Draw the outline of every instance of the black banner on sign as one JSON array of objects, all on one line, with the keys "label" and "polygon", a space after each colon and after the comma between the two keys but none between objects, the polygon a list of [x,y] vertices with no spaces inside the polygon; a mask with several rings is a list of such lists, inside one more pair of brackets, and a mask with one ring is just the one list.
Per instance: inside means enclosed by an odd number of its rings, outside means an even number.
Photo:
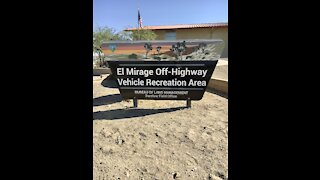
[{"label": "black banner on sign", "polygon": [[114,61],[108,61],[111,71],[117,82],[121,96],[125,99],[129,99],[133,98],[142,99],[165,100],[185,100],[189,98],[192,100],[201,100],[218,61],[219,60],[170,61],[146,61],[142,60],[134,61]]}]

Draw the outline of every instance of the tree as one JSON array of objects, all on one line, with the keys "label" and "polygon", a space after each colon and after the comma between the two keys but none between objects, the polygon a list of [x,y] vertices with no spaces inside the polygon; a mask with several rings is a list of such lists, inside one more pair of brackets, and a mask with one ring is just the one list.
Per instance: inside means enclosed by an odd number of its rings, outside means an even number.
[{"label": "tree", "polygon": [[153,49],[151,43],[145,43],[144,47],[146,50],[146,58],[149,58],[147,56],[149,52]]},{"label": "tree", "polygon": [[158,46],[157,49],[158,54],[160,54],[161,46]]},{"label": "tree", "polygon": [[144,29],[140,29],[132,31],[131,38],[132,36],[132,40],[155,40],[157,36],[152,30]]},{"label": "tree", "polygon": [[182,60],[182,55],[183,53],[186,49],[186,44],[184,43],[186,43],[184,40],[183,42],[179,42],[171,46],[173,47],[170,49],[176,56],[176,58]]},{"label": "tree", "polygon": [[102,56],[102,50],[101,46],[104,41],[108,41],[118,37],[115,36],[115,30],[111,28],[105,27],[98,27],[93,33],[93,52],[97,53],[99,57],[100,63],[100,68],[104,61],[104,56]]},{"label": "tree", "polygon": [[116,40],[125,40],[123,41],[133,40],[132,36],[132,32],[128,31],[122,31],[120,32],[116,34],[115,34],[113,39]]}]

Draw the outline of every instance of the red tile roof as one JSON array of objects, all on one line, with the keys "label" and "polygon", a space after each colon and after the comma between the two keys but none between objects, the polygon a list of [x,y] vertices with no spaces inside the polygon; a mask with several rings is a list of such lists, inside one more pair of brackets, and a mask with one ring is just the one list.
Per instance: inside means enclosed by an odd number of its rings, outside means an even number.
[{"label": "red tile roof", "polygon": [[[174,25],[170,25],[152,26],[144,26],[143,29],[157,30],[168,29],[185,29],[198,28],[202,28],[219,27],[228,27],[228,23],[206,23],[204,24],[188,24]],[[139,29],[137,28],[127,28],[126,31],[135,30]]]}]

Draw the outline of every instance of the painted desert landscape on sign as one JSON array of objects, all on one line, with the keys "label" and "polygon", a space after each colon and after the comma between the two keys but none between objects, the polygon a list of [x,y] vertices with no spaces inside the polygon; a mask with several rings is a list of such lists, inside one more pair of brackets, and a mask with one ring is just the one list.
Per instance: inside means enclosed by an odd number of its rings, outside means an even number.
[{"label": "painted desert landscape on sign", "polygon": [[176,40],[172,41],[165,40],[149,41],[111,41],[103,43],[101,47],[104,54],[107,60],[125,60],[132,59],[165,60],[173,60],[177,59],[184,60],[210,60],[219,59],[224,46],[223,41],[218,39],[216,40],[199,40],[195,39],[193,40],[186,40],[180,41]]}]

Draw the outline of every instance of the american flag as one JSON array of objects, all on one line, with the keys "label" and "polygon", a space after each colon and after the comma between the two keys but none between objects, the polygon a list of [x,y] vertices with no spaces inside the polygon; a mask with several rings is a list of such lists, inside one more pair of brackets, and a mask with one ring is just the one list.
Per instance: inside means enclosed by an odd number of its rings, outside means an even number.
[{"label": "american flag", "polygon": [[140,28],[144,27],[142,25],[142,19],[140,15],[140,11],[138,9],[138,22],[139,28]]}]

